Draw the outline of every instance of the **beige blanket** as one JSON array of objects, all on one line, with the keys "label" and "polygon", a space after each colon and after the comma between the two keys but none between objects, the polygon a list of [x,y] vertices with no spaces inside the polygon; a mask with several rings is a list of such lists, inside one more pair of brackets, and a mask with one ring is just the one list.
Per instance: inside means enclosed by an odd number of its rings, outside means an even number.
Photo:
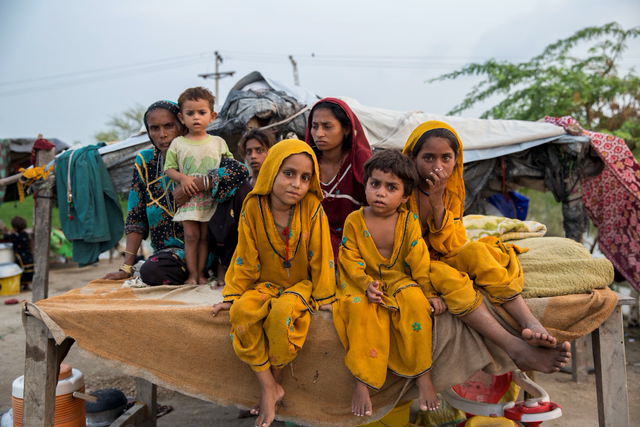
[{"label": "beige blanket", "polygon": [[[220,292],[206,286],[158,287],[138,289],[122,288],[119,281],[93,281],[85,287],[26,306],[27,311],[38,311],[58,343],[68,336],[73,337],[85,354],[124,371],[185,394],[226,405],[231,404],[245,408],[251,407],[258,399],[258,384],[252,371],[237,358],[230,343],[228,312],[213,318],[210,313],[210,305],[222,299]],[[356,421],[349,410],[352,390],[351,375],[344,365],[344,351],[335,331],[329,314],[322,312],[313,316],[307,340],[297,358],[286,368],[283,383],[286,394],[277,418],[308,426],[351,426]],[[446,312],[435,319],[433,335],[433,382],[437,390],[443,390],[463,381],[479,370],[496,375],[515,368],[504,352]],[[610,314],[617,302],[616,294],[606,288],[586,294],[528,300],[533,312],[560,340],[571,339],[591,332]],[[389,374],[384,387],[371,395],[375,413],[365,423],[382,417],[401,399],[417,398],[417,389],[412,382]]]},{"label": "beige blanket", "polygon": [[493,216],[485,215],[467,215],[463,217],[463,223],[467,233],[467,239],[470,241],[477,240],[483,237],[490,236],[498,237],[502,241],[516,240],[533,237],[543,237],[546,233],[547,229],[544,224],[534,221],[522,221],[517,219]]}]

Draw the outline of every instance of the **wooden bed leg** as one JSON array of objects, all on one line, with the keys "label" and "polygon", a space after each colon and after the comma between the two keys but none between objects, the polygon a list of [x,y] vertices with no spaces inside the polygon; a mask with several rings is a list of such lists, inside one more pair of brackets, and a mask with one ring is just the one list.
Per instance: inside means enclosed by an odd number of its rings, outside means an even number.
[{"label": "wooden bed leg", "polygon": [[23,412],[22,425],[26,427],[45,427],[54,425],[55,395],[60,362],[65,357],[74,341],[66,339],[60,346],[56,344],[44,322],[32,316],[26,315],[24,321],[26,337],[25,378],[24,385]]},{"label": "wooden bed leg", "polygon": [[136,401],[145,403],[146,407],[146,416],[144,424],[141,426],[148,427],[156,427],[157,423],[157,386],[154,384],[142,378],[136,378]]},{"label": "wooden bed leg", "polygon": [[596,383],[599,426],[609,426],[614,427],[629,426],[628,398],[627,393],[625,352],[624,348],[623,323],[621,306],[617,306],[611,314],[592,334],[592,338]]},{"label": "wooden bed leg", "polygon": [[589,366],[591,362],[589,355],[587,337],[581,337],[571,342],[571,362],[572,380],[578,383],[582,383],[586,382],[588,378]]}]

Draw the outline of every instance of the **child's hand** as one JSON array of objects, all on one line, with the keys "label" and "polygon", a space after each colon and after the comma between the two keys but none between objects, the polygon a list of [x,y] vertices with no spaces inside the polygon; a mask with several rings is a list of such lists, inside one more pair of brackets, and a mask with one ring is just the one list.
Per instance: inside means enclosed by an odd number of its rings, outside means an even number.
[{"label": "child's hand", "polygon": [[382,298],[383,292],[378,289],[380,285],[379,281],[374,281],[369,284],[366,291],[366,294],[370,302],[374,303],[379,304],[382,302]]},{"label": "child's hand", "polygon": [[446,303],[442,298],[438,297],[434,297],[432,298],[428,298],[430,304],[433,312],[436,316],[441,314],[447,311],[447,307]]},{"label": "child's hand", "polygon": [[426,181],[427,187],[428,185],[429,200],[441,201],[449,177],[446,174],[443,168],[433,170],[427,178]]},{"label": "child's hand", "polygon": [[319,310],[322,310],[332,312],[332,304],[324,304],[319,306]]},{"label": "child's hand", "polygon": [[184,191],[190,196],[192,196],[198,193],[199,191],[195,181],[196,178],[191,176],[186,175],[181,179],[180,183],[183,188]]},{"label": "child's hand", "polygon": [[232,304],[233,303],[227,302],[220,302],[215,304],[214,304],[212,308],[212,315],[215,317],[219,311],[224,310],[229,310]]}]

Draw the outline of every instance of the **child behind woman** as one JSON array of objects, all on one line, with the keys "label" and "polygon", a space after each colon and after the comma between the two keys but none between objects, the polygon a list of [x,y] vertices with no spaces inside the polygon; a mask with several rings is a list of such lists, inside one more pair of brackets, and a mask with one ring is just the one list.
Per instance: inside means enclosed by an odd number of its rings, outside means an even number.
[{"label": "child behind woman", "polygon": [[[207,240],[207,224],[215,212],[217,204],[209,194],[207,171],[218,167],[222,156],[233,157],[223,138],[209,135],[206,131],[208,124],[214,121],[217,115],[214,109],[215,98],[208,89],[200,87],[186,89],[177,100],[180,110],[178,118],[188,129],[188,133],[173,140],[167,153],[164,168],[168,177],[180,184],[191,199],[180,208],[173,221],[183,221],[185,242],[185,255],[188,272],[187,284],[207,284],[204,271],[208,255]],[[200,193],[194,179],[202,176],[205,180],[205,191]]]},{"label": "child behind woman", "polygon": [[223,293],[224,301],[215,305],[213,311],[214,316],[221,310],[230,309],[231,335],[233,347],[238,357],[254,370],[260,385],[260,400],[251,412],[259,415],[255,426],[269,426],[274,419],[276,405],[285,395],[280,383],[283,367],[293,360],[305,341],[310,322],[310,314],[319,308],[329,310],[335,298],[335,274],[328,222],[321,205],[322,195],[319,182],[317,161],[310,147],[302,141],[284,140],[271,148],[259,174],[254,188],[245,199],[238,229],[239,239],[233,261],[229,268]]},{"label": "child behind woman", "polygon": [[338,303],[334,305],[333,318],[339,336],[346,350],[345,363],[354,376],[354,391],[351,411],[358,416],[372,415],[372,406],[367,387],[377,390],[384,384],[388,368],[397,375],[416,379],[419,390],[419,403],[422,410],[436,410],[439,404],[431,379],[431,299],[438,300],[429,278],[429,251],[422,237],[418,217],[401,207],[417,184],[417,174],[411,160],[396,150],[385,150],[374,154],[364,165],[365,192],[368,206],[352,213],[346,218],[338,261]]}]

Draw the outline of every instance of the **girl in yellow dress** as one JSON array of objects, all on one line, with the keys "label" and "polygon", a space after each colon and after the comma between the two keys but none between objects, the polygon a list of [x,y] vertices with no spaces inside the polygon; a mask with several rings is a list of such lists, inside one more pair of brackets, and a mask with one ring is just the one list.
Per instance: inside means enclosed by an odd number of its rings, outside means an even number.
[{"label": "girl in yellow dress", "polygon": [[422,237],[418,216],[402,207],[417,184],[417,174],[412,161],[395,149],[376,152],[364,165],[365,192],[368,206],[352,213],[346,218],[338,261],[339,281],[338,292],[339,300],[334,306],[333,317],[337,332],[346,350],[345,363],[354,376],[354,390],[351,409],[356,416],[367,416],[373,413],[368,387],[377,390],[384,384],[388,369],[398,376],[415,379],[419,389],[419,403],[422,410],[435,410],[440,405],[431,381],[431,340],[432,326],[430,301],[441,301],[430,283],[428,247]]},{"label": "girl in yellow dress", "polygon": [[[436,309],[441,311],[444,307],[504,349],[521,369],[532,369],[548,372],[557,371],[569,360],[568,342],[558,344],[531,312],[521,296],[523,281],[522,269],[516,254],[522,249],[512,245],[506,245],[493,238],[486,238],[476,242],[468,242],[462,220],[465,196],[463,176],[463,151],[461,142],[455,131],[445,123],[437,121],[428,121],[416,128],[410,136],[403,150],[404,154],[414,159],[420,179],[417,188],[408,199],[407,205],[410,211],[418,214],[424,238],[430,250],[431,266],[431,283],[445,298]],[[488,320],[489,315],[482,303],[482,295],[476,287],[482,288],[490,302],[502,306],[522,327],[522,340],[512,336],[495,322]]]},{"label": "girl in yellow dress", "polygon": [[258,415],[256,426],[269,426],[274,419],[276,405],[285,395],[280,383],[283,367],[293,359],[304,343],[310,323],[310,315],[319,309],[331,310],[331,304],[335,298],[335,271],[328,223],[321,204],[322,196],[319,180],[317,160],[312,150],[306,143],[296,140],[284,140],[270,148],[254,187],[245,200],[239,222],[239,238],[234,257],[225,277],[226,285],[223,291],[224,301],[215,305],[213,309],[214,316],[219,310],[230,309],[231,337],[234,349],[239,358],[253,369],[260,384],[261,392],[259,402],[251,412]]}]

